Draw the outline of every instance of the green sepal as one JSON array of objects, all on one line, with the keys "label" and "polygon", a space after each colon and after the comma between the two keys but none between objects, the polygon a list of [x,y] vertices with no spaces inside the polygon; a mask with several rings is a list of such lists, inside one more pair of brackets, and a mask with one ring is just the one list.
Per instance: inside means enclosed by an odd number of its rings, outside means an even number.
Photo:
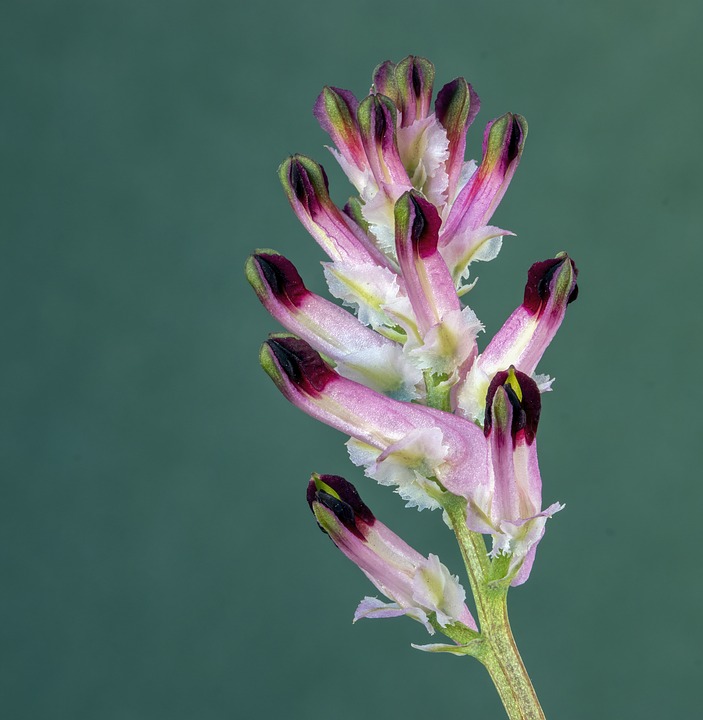
[{"label": "green sepal", "polygon": [[369,230],[369,224],[363,214],[363,203],[359,197],[353,196],[349,198],[349,199],[345,207],[345,212],[356,224],[360,226],[363,231],[368,234]]},{"label": "green sepal", "polygon": [[377,66],[373,73],[373,86],[375,91],[388,97],[397,104],[399,99],[398,88],[395,72],[396,68],[396,64],[390,61],[385,61]]},{"label": "green sepal", "polygon": [[395,75],[398,92],[398,99],[397,104],[403,115],[402,122],[403,127],[409,125],[416,119],[426,117],[430,109],[432,96],[435,73],[434,65],[427,59],[410,55],[400,61],[395,68]]},{"label": "green sepal", "polygon": [[392,120],[390,125],[394,138],[397,119],[397,110],[395,105],[390,98],[382,94],[368,95],[359,105],[357,113],[360,130],[363,137],[372,139],[379,143],[383,142],[388,129],[385,122],[381,123],[377,120],[379,113],[383,113],[384,108],[390,113]]},{"label": "green sepal", "polygon": [[337,92],[335,88],[325,86],[322,91],[321,95],[325,113],[330,124],[339,134],[342,139],[347,143],[353,143],[357,138],[356,119],[353,114],[352,110],[346,100]]},{"label": "green sepal", "polygon": [[[505,154],[504,162],[510,163],[522,154],[528,130],[527,122],[523,116],[511,113],[507,113],[493,122],[491,126],[487,137],[483,163],[491,167],[495,166]],[[519,125],[521,132],[517,142],[514,146],[510,144],[506,147],[506,143],[511,143],[515,138],[514,124]]]}]

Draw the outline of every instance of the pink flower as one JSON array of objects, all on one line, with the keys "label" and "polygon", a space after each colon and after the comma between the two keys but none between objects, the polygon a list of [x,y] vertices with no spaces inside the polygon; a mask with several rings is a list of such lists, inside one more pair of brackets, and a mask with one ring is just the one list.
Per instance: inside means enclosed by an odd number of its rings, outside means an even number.
[{"label": "pink flower", "polygon": [[435,632],[434,623],[443,628],[451,624],[459,623],[472,630],[477,630],[476,624],[464,601],[466,593],[456,577],[452,576],[436,555],[424,557],[377,520],[361,499],[353,485],[339,476],[313,475],[308,486],[307,499],[321,529],[328,534],[337,547],[360,568],[377,589],[392,602],[386,603],[376,598],[366,597],[359,605],[354,616],[355,621],[364,618],[382,618],[406,615],[422,623],[431,635]]}]

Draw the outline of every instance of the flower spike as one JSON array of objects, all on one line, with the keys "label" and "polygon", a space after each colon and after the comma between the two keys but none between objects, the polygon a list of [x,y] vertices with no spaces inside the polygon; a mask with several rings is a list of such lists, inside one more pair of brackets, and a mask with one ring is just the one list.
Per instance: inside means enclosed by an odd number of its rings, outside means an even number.
[{"label": "flower spike", "polygon": [[307,495],[308,503],[320,527],[343,553],[359,567],[379,591],[392,602],[385,603],[375,598],[365,598],[357,608],[354,619],[391,617],[406,615],[422,623],[431,635],[435,632],[435,623],[441,628],[457,623],[471,630],[477,631],[476,623],[464,602],[466,592],[434,554],[425,558],[375,518],[352,484],[338,476],[314,474],[308,484]]},{"label": "flower spike", "polygon": [[[464,589],[435,554],[421,555],[378,521],[351,483],[336,475],[312,475],[306,498],[320,528],[367,576],[385,598],[365,597],[356,609],[353,620],[408,615],[453,642],[414,646],[426,651],[475,656],[487,667],[511,718],[544,717],[510,633],[505,605],[508,588],[528,579],[548,518],[564,507],[557,502],[542,510],[542,486],[536,440],[541,411],[541,393],[551,388],[551,378],[535,374],[537,366],[578,293],[576,265],[564,252],[530,267],[521,303],[479,355],[477,337],[483,326],[461,299],[476,283],[468,281],[471,263],[495,259],[509,231],[489,224],[520,163],[527,133],[525,118],[510,112],[486,124],[480,163],[465,159],[466,135],[480,108],[478,95],[463,77],[442,86],[433,104],[434,65],[422,57],[410,55],[397,63],[385,61],[375,69],[370,93],[359,101],[352,92],[331,86],[323,88],[314,105],[314,115],[336,146],[328,148],[357,192],[341,210],[332,201],[324,168],[304,155],[292,155],[278,170],[292,210],[330,259],[322,264],[330,293],[354,313],[309,291],[291,261],[271,250],[257,250],[246,262],[246,276],[263,304],[288,332],[271,335],[261,348],[260,363],[284,396],[305,413],[344,433],[350,460],[380,485],[391,487],[411,508],[439,509],[458,540],[473,592],[481,631],[466,606]],[[492,550],[487,551],[484,535],[492,536]]]}]

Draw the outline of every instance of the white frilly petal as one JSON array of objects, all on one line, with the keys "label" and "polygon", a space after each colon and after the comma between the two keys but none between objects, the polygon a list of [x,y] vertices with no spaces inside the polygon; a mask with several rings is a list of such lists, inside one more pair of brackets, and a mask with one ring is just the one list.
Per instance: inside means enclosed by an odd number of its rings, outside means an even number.
[{"label": "white frilly petal", "polygon": [[427,615],[421,608],[415,607],[402,607],[397,603],[385,603],[377,598],[366,596],[359,604],[354,614],[353,621],[354,623],[361,619],[380,619],[400,616],[404,615],[408,616],[424,625],[430,635],[434,635],[435,631],[431,624]]},{"label": "white frilly petal", "polygon": [[552,389],[552,385],[555,379],[545,374],[537,374],[537,373],[532,376],[540,392],[541,393],[550,392]]},{"label": "white frilly petal", "polygon": [[336,369],[342,376],[363,384],[370,388],[401,401],[410,401],[418,398],[420,394],[417,387],[422,380],[422,374],[420,370],[412,365],[404,355],[401,346],[392,344],[385,346],[362,349],[344,356],[343,362],[339,362]]},{"label": "white frilly petal", "polygon": [[450,311],[443,316],[441,322],[434,326],[426,333],[422,344],[418,347],[410,338],[405,348],[410,358],[423,370],[429,370],[434,374],[451,376],[470,356],[476,345],[476,336],[484,328],[471,308],[466,307],[461,310]]},{"label": "white frilly petal", "polygon": [[419,191],[432,203],[439,208],[445,205],[448,180],[445,164],[449,156],[449,141],[445,130],[433,113],[425,118],[415,120],[410,126],[398,128],[397,140],[400,157],[414,187]]},{"label": "white frilly petal", "polygon": [[420,510],[438,508],[440,503],[431,495],[438,490],[437,485],[428,478],[441,474],[441,467],[449,449],[443,444],[443,435],[441,429],[432,427],[413,430],[399,441],[391,445],[381,452],[376,448],[352,438],[346,444],[351,461],[356,465],[365,467],[365,474],[384,486],[396,486],[398,494],[404,499],[409,507],[416,507]]},{"label": "white frilly petal", "polygon": [[375,328],[395,324],[385,312],[384,306],[391,304],[399,297],[400,289],[397,275],[390,270],[376,265],[355,265],[336,262],[323,263],[324,274],[331,294],[341,300],[346,305],[355,309],[360,321]]},{"label": "white frilly petal", "polygon": [[464,601],[466,594],[457,576],[451,575],[448,569],[441,563],[436,555],[430,554],[427,559],[417,570],[413,579],[413,600],[427,610],[434,612],[440,627],[446,627],[449,623],[460,622],[466,622]]},{"label": "white frilly petal", "polygon": [[369,229],[376,239],[376,245],[390,257],[395,257],[395,231],[394,210],[395,202],[406,188],[394,192],[392,187],[385,185],[377,189],[366,198],[361,198],[365,201],[361,208],[362,215],[369,224]]},{"label": "white frilly petal", "polygon": [[363,198],[373,195],[377,188],[374,176],[370,168],[360,169],[354,164],[349,162],[335,147],[325,146],[334,157],[349,180]]},{"label": "white frilly petal", "polygon": [[556,513],[562,510],[565,506],[558,501],[534,516],[515,523],[504,521],[500,523],[500,533],[493,535],[493,545],[490,555],[495,556],[502,553],[511,554],[511,558],[508,570],[508,576],[516,574],[510,584],[518,585],[525,581],[529,575],[534,557],[534,550],[544,534],[546,521]]}]

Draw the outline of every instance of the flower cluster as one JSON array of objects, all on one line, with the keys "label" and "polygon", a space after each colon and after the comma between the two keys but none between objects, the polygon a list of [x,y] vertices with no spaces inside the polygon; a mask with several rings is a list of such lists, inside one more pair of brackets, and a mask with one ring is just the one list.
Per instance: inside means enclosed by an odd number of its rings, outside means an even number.
[{"label": "flower cluster", "polygon": [[[489,223],[520,162],[528,127],[523,117],[508,113],[486,125],[481,162],[465,161],[466,134],[479,109],[479,97],[462,77],[443,86],[432,105],[434,66],[423,58],[410,56],[397,64],[385,62],[375,70],[371,92],[360,102],[349,91],[327,86],[315,101],[314,114],[335,145],[330,151],[358,193],[340,210],[331,200],[324,168],[306,156],[293,155],[280,166],[280,179],[296,215],[330,259],[322,265],[331,293],[356,314],[308,290],[291,261],[271,250],[261,250],[247,260],[247,276],[262,303],[289,333],[273,335],[262,347],[261,363],[283,394],[303,411],[348,435],[351,460],[382,485],[393,486],[410,507],[444,508],[449,497],[465,501],[467,528],[493,537],[492,558],[503,558],[504,580],[515,586],[527,580],[547,518],[562,507],[557,503],[543,510],[536,443],[541,393],[550,388],[551,380],[534,372],[577,292],[575,264],[563,253],[530,267],[523,301],[480,353],[476,339],[483,326],[461,298],[473,285],[468,282],[471,263],[495,259],[508,232]],[[352,486],[340,477],[314,475],[308,489],[308,501],[318,523],[341,550],[359,566],[391,604],[367,597],[357,609],[356,618],[408,614],[432,631],[454,623],[473,630],[477,627],[464,603],[464,590],[434,554],[425,559],[377,521]]]}]

